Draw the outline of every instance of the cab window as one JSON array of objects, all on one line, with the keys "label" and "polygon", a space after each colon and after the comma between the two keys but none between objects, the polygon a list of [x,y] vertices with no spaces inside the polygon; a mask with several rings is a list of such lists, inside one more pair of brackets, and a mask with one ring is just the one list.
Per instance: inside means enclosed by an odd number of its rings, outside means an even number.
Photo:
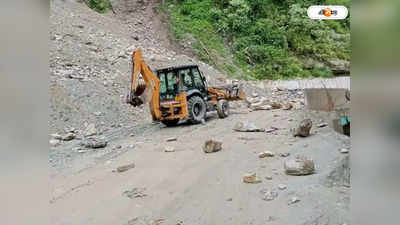
[{"label": "cab window", "polygon": [[192,68],[192,72],[194,81],[195,88],[196,87],[199,89],[205,89],[203,81],[199,71],[198,68]]}]

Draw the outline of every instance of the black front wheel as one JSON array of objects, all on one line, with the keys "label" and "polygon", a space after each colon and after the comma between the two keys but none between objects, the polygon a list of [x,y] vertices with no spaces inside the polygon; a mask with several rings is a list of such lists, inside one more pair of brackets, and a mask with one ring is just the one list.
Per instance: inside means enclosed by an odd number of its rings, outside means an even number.
[{"label": "black front wheel", "polygon": [[180,119],[174,119],[172,120],[165,120],[161,121],[162,123],[168,127],[175,126],[178,124],[179,120]]},{"label": "black front wheel", "polygon": [[192,96],[188,101],[188,107],[189,121],[194,124],[196,124],[200,123],[205,119],[206,115],[206,105],[204,101],[201,97],[197,96]]}]

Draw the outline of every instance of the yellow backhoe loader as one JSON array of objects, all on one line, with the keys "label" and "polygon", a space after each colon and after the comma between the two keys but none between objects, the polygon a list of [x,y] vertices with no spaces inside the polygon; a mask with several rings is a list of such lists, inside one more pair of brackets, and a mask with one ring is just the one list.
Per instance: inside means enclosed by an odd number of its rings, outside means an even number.
[{"label": "yellow backhoe loader", "polygon": [[175,67],[171,67],[158,70],[154,74],[145,62],[142,56],[141,50],[133,51],[132,60],[131,88],[127,96],[126,102],[136,107],[148,101],[150,109],[153,121],[160,121],[167,126],[173,126],[182,120],[188,120],[192,123],[197,123],[204,122],[207,112],[216,110],[219,117],[224,118],[229,115],[229,101],[242,100],[246,97],[245,93],[240,90],[239,84],[234,84],[227,87],[209,87],[205,78],[197,65],[188,65]]}]

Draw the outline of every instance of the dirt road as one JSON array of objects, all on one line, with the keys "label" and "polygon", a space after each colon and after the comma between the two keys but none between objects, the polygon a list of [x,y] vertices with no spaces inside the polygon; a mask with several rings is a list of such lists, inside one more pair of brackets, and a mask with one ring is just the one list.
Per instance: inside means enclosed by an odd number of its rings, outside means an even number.
[{"label": "dirt road", "polygon": [[[118,157],[97,162],[97,165],[75,173],[62,172],[54,175],[52,181],[53,191],[51,199],[52,224],[94,224],[98,225],[125,224],[194,224],[202,225],[211,224],[339,224],[348,222],[349,189],[342,186],[329,187],[327,176],[338,167],[342,167],[341,160],[345,157],[337,150],[348,145],[348,138],[335,133],[328,127],[313,130],[313,135],[307,138],[292,138],[287,130],[306,114],[302,111],[278,111],[258,111],[247,114],[233,114],[229,118],[222,120],[211,114],[206,125],[183,125],[172,128],[162,128],[148,136],[131,137],[116,142],[124,148],[134,147]],[[290,152],[289,158],[299,155],[307,155],[315,160],[317,168],[316,174],[310,176],[298,177],[284,175],[283,164],[285,158],[279,157],[279,153]],[[280,129],[272,133],[240,133],[232,130],[234,123],[245,119],[256,121],[258,126],[267,128],[273,126]],[[204,141],[211,138],[223,141],[223,151],[206,155],[201,148]],[[264,201],[262,189],[277,189],[279,184],[287,185],[287,189],[279,191],[279,195],[274,201]],[[259,184],[244,184],[241,177],[248,172],[255,172],[263,181]],[[111,172],[118,167],[134,162],[136,167],[123,173]],[[131,199],[122,193],[138,187],[140,197]],[[257,154],[266,150],[276,152],[276,157],[259,159]],[[288,201],[296,195],[301,201],[289,206]],[[164,152],[166,146],[174,147],[176,152]],[[176,142],[165,142],[168,137],[178,137]],[[272,180],[264,179],[271,175]],[[287,121],[292,118],[299,118],[292,121]]]}]

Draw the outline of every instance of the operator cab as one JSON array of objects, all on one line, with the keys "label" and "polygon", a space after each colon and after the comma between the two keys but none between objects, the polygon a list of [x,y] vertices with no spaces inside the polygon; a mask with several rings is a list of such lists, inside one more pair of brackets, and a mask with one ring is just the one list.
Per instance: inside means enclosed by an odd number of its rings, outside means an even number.
[{"label": "operator cab", "polygon": [[207,96],[207,86],[206,81],[204,77],[201,73],[197,65],[184,65],[186,66],[172,67],[161,69],[156,71],[156,74],[160,81],[160,101],[173,100],[180,92],[185,92],[188,97],[192,94],[197,93],[206,98]]}]

